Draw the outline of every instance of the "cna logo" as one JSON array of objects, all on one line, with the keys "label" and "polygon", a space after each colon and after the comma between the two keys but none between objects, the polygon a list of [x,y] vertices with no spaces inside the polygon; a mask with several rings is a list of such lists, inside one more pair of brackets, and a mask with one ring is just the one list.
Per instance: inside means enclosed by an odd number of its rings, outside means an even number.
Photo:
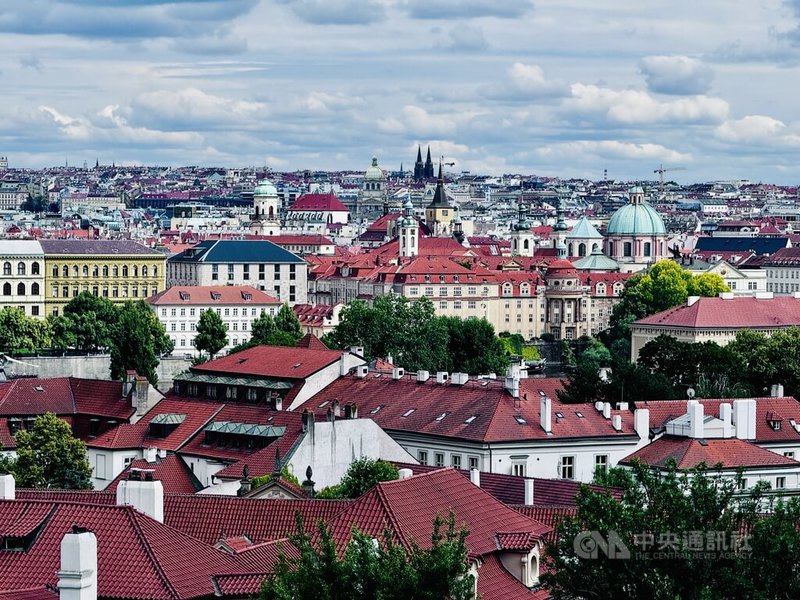
[{"label": "cna logo", "polygon": [[631,558],[630,550],[620,536],[615,531],[611,530],[606,535],[598,531],[586,531],[582,532],[575,537],[573,543],[573,547],[577,556],[582,559],[597,559],[603,556],[609,559],[614,559],[627,560]]}]

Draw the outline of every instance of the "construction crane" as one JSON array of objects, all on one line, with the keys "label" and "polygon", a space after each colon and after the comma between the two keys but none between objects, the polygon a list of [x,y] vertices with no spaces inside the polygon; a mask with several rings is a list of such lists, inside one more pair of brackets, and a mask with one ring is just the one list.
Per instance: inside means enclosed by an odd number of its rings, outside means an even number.
[{"label": "construction crane", "polygon": [[685,168],[683,167],[663,168],[663,164],[660,164],[658,169],[656,169],[652,172],[659,174],[659,191],[660,197],[664,197],[664,173],[674,171],[685,170]]}]

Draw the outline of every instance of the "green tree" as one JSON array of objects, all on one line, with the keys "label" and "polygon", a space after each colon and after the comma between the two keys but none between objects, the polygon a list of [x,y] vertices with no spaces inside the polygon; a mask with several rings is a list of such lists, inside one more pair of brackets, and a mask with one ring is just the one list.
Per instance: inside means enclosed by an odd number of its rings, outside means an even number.
[{"label": "green tree", "polygon": [[358,498],[380,482],[396,480],[399,476],[399,471],[393,464],[381,459],[373,459],[366,457],[360,457],[352,462],[339,484],[322,490],[318,496],[324,498]]},{"label": "green tree", "polygon": [[24,310],[16,307],[5,307],[0,310],[0,347],[15,352],[45,347],[49,345],[50,330],[47,322],[26,316]]},{"label": "green tree", "polygon": [[214,309],[207,309],[201,313],[196,329],[196,335],[194,339],[194,345],[199,351],[207,353],[212,358],[228,344],[227,333],[227,329],[221,318]]},{"label": "green tree", "polygon": [[265,311],[252,323],[251,332],[251,339],[256,341],[259,344],[265,344],[270,338],[277,330],[274,318]]},{"label": "green tree", "polygon": [[614,337],[625,337],[629,335],[629,324],[636,320],[681,304],[685,303],[690,295],[715,296],[722,292],[730,291],[719,275],[710,273],[695,275],[685,270],[676,262],[669,260],[657,261],[646,273],[637,273],[628,280],[618,303],[612,310],[611,326]]},{"label": "green tree", "polygon": [[14,475],[19,487],[87,489],[92,489],[91,478],[92,470],[88,460],[85,443],[73,436],[69,425],[52,413],[47,413],[36,418],[31,432],[20,430],[15,436],[17,447],[17,457],[9,461],[6,466]]},{"label": "green tree", "polygon": [[303,335],[302,329],[298,317],[287,303],[284,303],[279,310],[274,319],[276,330],[287,334],[295,339],[295,344]]},{"label": "green tree", "polygon": [[149,380],[155,386],[158,382],[155,370],[159,363],[159,357],[173,351],[173,343],[155,313],[145,301],[127,301],[119,308],[118,319],[113,331],[111,350],[111,378],[122,379],[128,370],[134,370]]},{"label": "green tree", "polygon": [[40,213],[46,211],[48,207],[47,198],[40,194],[33,195],[28,193],[27,199],[22,204],[20,208],[26,212]]},{"label": "green tree", "polygon": [[[766,587],[754,595],[747,593],[751,554],[734,552],[699,553],[690,536],[699,531],[705,541],[707,532],[729,542],[751,527],[756,521],[764,490],[758,485],[748,497],[737,492],[741,477],[727,478],[702,466],[690,472],[678,472],[672,460],[665,473],[660,474],[636,463],[631,472],[619,472],[611,479],[621,489],[622,499],[618,500],[613,489],[597,490],[582,485],[576,499],[577,515],[563,519],[558,526],[554,540],[548,544],[542,582],[556,600],[568,599],[621,598],[666,600],[683,599],[764,598],[797,597],[800,588],[794,587],[788,595],[778,596]],[[613,534],[632,554],[626,559],[610,558],[602,551],[591,557],[583,553],[589,546],[580,542],[587,537],[586,532],[597,532],[606,539]],[[666,535],[675,540],[673,555],[658,555],[658,541]],[[654,541],[644,552],[642,545],[651,535]],[[789,559],[797,569],[798,559],[793,554]]]},{"label": "green tree", "polygon": [[469,600],[473,598],[474,578],[469,572],[467,540],[468,531],[455,527],[455,515],[451,513],[446,520],[437,516],[433,523],[430,547],[424,548],[412,542],[408,551],[398,543],[395,536],[387,530],[378,543],[370,536],[354,530],[346,547],[340,553],[329,527],[321,520],[317,526],[317,534],[313,537],[306,533],[301,517],[297,515],[296,532],[289,537],[294,557],[289,559],[286,553],[281,553],[272,575],[265,581],[258,600],[375,600]]},{"label": "green tree", "polygon": [[449,359],[447,370],[453,372],[464,372],[472,374],[489,373],[503,373],[509,363],[504,344],[495,334],[493,326],[484,319],[473,318],[463,319],[456,317],[444,317],[438,317],[444,325],[447,331],[448,344],[447,349]]},{"label": "green tree", "polygon": [[82,292],[67,303],[64,308],[65,327],[59,332],[64,336],[54,341],[54,345],[65,348],[68,341],[72,341],[72,347],[82,351],[90,352],[110,348],[112,343],[112,334],[118,318],[118,308],[107,298],[96,296],[88,292]]}]

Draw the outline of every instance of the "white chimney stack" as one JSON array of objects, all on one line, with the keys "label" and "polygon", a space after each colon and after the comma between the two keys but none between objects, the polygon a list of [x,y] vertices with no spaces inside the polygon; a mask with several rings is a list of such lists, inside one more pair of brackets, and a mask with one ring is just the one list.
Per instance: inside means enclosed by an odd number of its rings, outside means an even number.
[{"label": "white chimney stack", "polygon": [[720,403],[720,419],[723,424],[723,431],[722,438],[729,438],[733,437],[732,416],[732,405],[729,403]]},{"label": "white chimney stack", "polygon": [[552,433],[552,400],[547,396],[540,396],[540,423],[543,430],[547,433]]},{"label": "white chimney stack", "polygon": [[528,506],[534,505],[534,481],[531,477],[524,480],[524,504]]},{"label": "white chimney stack", "polygon": [[430,378],[430,374],[429,371],[425,370],[418,370],[417,375],[417,382],[422,383],[426,382]]},{"label": "white chimney stack", "polygon": [[476,468],[471,468],[470,471],[470,480],[475,486],[480,487],[480,471]]},{"label": "white chimney stack", "polygon": [[733,404],[733,421],[736,431],[736,438],[746,440],[756,438],[756,401],[753,399],[736,399]]},{"label": "white chimney stack", "polygon": [[702,404],[695,400],[690,400],[687,405],[689,417],[689,437],[696,439],[702,439],[704,436],[704,408]]},{"label": "white chimney stack", "polygon": [[97,541],[94,533],[79,530],[75,528],[73,533],[66,534],[62,540],[60,548],[60,569],[57,574],[58,578],[59,600],[97,600]]},{"label": "white chimney stack", "polygon": [[164,497],[163,486],[160,481],[152,479],[152,473],[133,470],[130,476],[139,475],[143,479],[128,479],[120,482],[116,491],[116,505],[128,505],[158,521],[164,523]]},{"label": "white chimney stack", "polygon": [[603,402],[602,413],[604,418],[606,419],[610,419],[611,417],[611,405],[609,402],[605,402],[604,404]]},{"label": "white chimney stack", "polygon": [[405,374],[405,370],[401,367],[394,367],[392,370],[392,379],[395,380],[399,380],[403,378]]},{"label": "white chimney stack", "polygon": [[514,398],[519,398],[520,390],[519,391],[520,383],[519,378],[513,377],[505,377],[505,388],[510,394]]},{"label": "white chimney stack", "polygon": [[0,500],[15,500],[15,480],[13,475],[9,474],[0,475]]},{"label": "white chimney stack", "polygon": [[398,479],[402,480],[405,479],[411,478],[413,474],[413,470],[407,468],[403,468],[398,470]]},{"label": "white chimney stack", "polygon": [[612,419],[612,425],[615,431],[621,431],[622,429],[622,419],[621,415],[614,415]]},{"label": "white chimney stack", "polygon": [[640,438],[640,443],[648,443],[649,439],[649,430],[650,426],[649,421],[649,409],[643,408],[637,408],[634,412],[634,428],[637,434]]}]

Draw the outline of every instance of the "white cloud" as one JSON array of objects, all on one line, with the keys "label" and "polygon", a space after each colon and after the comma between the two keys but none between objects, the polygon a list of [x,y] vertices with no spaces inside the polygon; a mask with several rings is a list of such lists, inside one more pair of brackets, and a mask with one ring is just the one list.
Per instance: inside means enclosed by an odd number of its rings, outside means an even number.
[{"label": "white cloud", "polygon": [[281,4],[287,5],[297,18],[308,23],[324,25],[362,25],[376,22],[385,19],[385,4],[379,0],[276,0]]},{"label": "white cloud", "polygon": [[576,83],[571,86],[572,97],[565,102],[565,108],[580,114],[602,113],[611,121],[623,124],[674,123],[720,123],[728,117],[729,105],[724,99],[705,96],[695,96],[664,102],[658,101],[646,92],[634,90],[625,90],[619,91],[594,85]]},{"label": "white cloud", "polygon": [[256,120],[265,118],[269,113],[269,107],[263,103],[231,99],[206,93],[198,88],[186,88],[178,91],[158,90],[141,94],[133,100],[131,112],[136,119],[146,123],[174,127],[194,127],[221,126],[235,124],[246,126]]},{"label": "white cloud", "polygon": [[433,45],[437,48],[453,52],[465,52],[469,53],[485,51],[490,47],[481,28],[468,24],[457,24],[448,31],[446,40],[442,41],[438,41]]},{"label": "white cloud", "polygon": [[378,119],[378,128],[382,131],[388,133],[395,133],[409,132],[422,136],[432,136],[449,135],[455,132],[460,125],[467,123],[478,115],[478,111],[468,111],[441,113],[430,113],[424,108],[414,105],[407,105],[403,107],[401,117],[389,117]]},{"label": "white cloud", "polygon": [[781,121],[768,116],[758,115],[751,115],[740,119],[727,121],[719,126],[715,131],[716,137],[724,141],[740,144],[753,144],[770,146],[800,146],[800,132],[797,127],[791,128]]},{"label": "white cloud", "polygon": [[575,158],[586,155],[631,160],[642,159],[662,161],[672,163],[681,163],[691,160],[691,155],[673,150],[659,144],[649,143],[636,143],[613,140],[583,140],[549,145],[538,149],[537,153],[541,156],[551,158],[568,157]]},{"label": "white cloud", "polygon": [[400,5],[406,9],[412,18],[425,19],[446,19],[487,17],[508,18],[519,18],[533,8],[532,0],[401,0]]},{"label": "white cloud", "polygon": [[649,89],[654,92],[665,94],[690,95],[705,94],[710,88],[714,74],[713,70],[695,58],[678,55],[672,56],[651,56],[643,58],[640,63],[640,71],[645,78]]}]

